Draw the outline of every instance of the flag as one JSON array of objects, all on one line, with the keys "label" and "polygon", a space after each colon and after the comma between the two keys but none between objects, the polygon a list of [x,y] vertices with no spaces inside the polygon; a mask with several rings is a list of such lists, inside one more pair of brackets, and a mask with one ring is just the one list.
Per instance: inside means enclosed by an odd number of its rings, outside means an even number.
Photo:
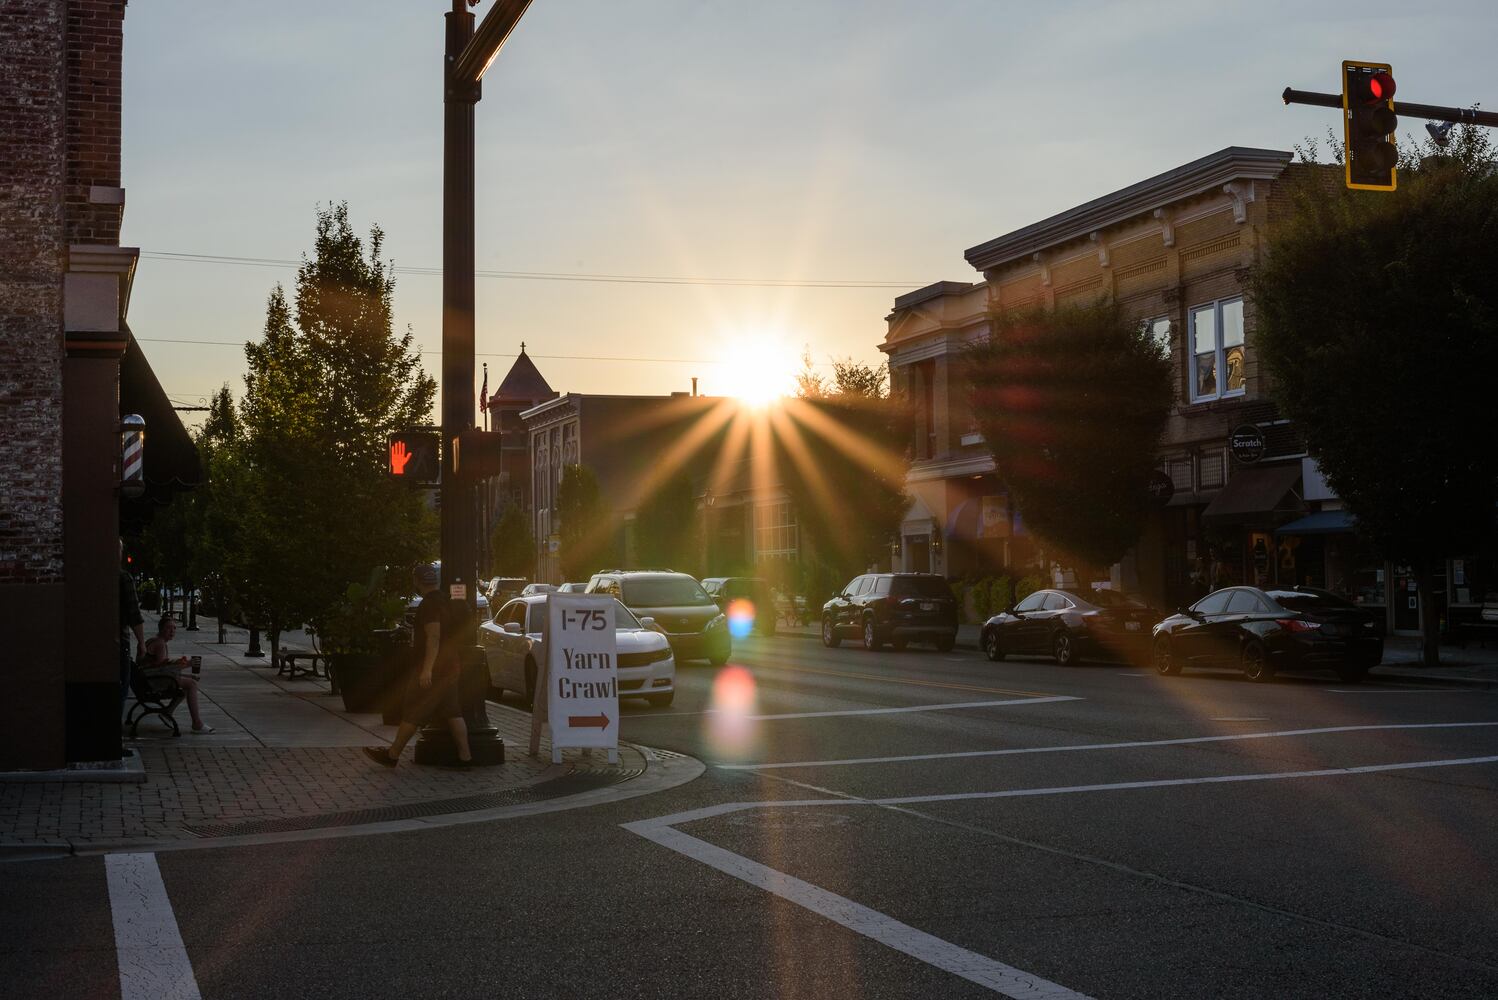
[{"label": "flag", "polygon": [[483,381],[480,396],[480,409],[486,411],[488,405],[487,384],[488,378],[487,363],[483,363]]}]

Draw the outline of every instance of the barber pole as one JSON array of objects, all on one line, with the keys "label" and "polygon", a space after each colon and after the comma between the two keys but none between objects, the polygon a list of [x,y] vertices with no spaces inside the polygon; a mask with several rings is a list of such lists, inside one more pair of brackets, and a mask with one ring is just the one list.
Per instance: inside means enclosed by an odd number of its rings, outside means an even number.
[{"label": "barber pole", "polygon": [[145,420],[137,414],[129,414],[121,418],[122,452],[122,476],[121,487],[123,495],[130,498],[135,498],[144,494],[143,453],[145,430]]}]

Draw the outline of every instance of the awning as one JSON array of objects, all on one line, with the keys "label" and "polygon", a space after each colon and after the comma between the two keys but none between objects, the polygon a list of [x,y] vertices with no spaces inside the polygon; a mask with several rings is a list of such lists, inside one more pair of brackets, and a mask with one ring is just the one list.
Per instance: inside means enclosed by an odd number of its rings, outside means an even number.
[{"label": "awning", "polygon": [[1355,521],[1350,512],[1346,510],[1330,510],[1313,513],[1283,526],[1276,530],[1279,535],[1311,535],[1349,533],[1355,531]]},{"label": "awning", "polygon": [[1298,464],[1244,469],[1235,474],[1203,511],[1202,515],[1205,519],[1230,522],[1258,519],[1277,513],[1302,513],[1305,505],[1293,491],[1300,479],[1301,470]]},{"label": "awning", "polygon": [[132,332],[120,365],[120,415],[139,414],[146,422],[144,457],[145,494],[138,500],[122,502],[122,509],[131,520],[132,508],[166,505],[175,492],[192,488],[202,482],[202,471],[195,444],[172,406]]}]

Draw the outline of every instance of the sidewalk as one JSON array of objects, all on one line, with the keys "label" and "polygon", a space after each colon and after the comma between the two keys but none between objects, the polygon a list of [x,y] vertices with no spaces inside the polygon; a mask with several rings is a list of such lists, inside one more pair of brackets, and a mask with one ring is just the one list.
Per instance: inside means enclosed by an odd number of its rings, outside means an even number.
[{"label": "sidewalk", "polygon": [[[561,765],[552,765],[549,737],[543,734],[539,757],[527,756],[531,716],[527,712],[490,702],[487,711],[505,744],[505,764],[466,771],[413,764],[411,743],[399,767],[386,770],[366,758],[357,748],[389,743],[395,731],[376,714],[349,714],[324,679],[278,677],[269,659],[269,643],[262,637],[265,659],[245,658],[246,630],[228,627],[225,645],[217,645],[217,623],[200,615],[198,632],[179,631],[172,645],[172,655],[202,655],[202,715],[214,734],[193,735],[185,703],[175,713],[183,734],[176,738],[153,718],[142,723],[137,740],[125,740],[145,766],[144,783],[72,781],[11,783],[0,780],[0,859],[46,850],[58,852],[379,822],[389,819],[472,811],[610,785],[642,775],[651,763],[637,748],[621,745],[618,765],[607,765],[601,752],[587,759],[579,750],[566,750]],[[286,633],[282,648],[310,648],[305,633]],[[147,633],[154,631],[156,615],[147,615]]]},{"label": "sidewalk", "polygon": [[[1385,639],[1383,662],[1369,673],[1371,679],[1407,683],[1459,685],[1491,690],[1498,689],[1498,646],[1482,647],[1472,642],[1466,648],[1443,644],[1440,649],[1442,663],[1439,667],[1427,668],[1420,664],[1420,638],[1407,636],[1390,636]],[[964,624],[958,627],[957,648],[979,650],[980,625]],[[820,640],[819,627],[815,624],[802,627],[780,624],[777,629],[778,634]],[[843,639],[847,644],[856,640]]]}]

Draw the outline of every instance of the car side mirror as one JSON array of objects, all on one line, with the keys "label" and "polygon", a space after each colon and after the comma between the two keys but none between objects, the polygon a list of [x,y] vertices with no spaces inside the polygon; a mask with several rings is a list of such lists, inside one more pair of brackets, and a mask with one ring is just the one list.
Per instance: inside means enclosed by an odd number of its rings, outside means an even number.
[{"label": "car side mirror", "polygon": [[502,627],[504,632],[515,635],[523,634],[523,626],[517,622],[505,622]]},{"label": "car side mirror", "polygon": [[649,616],[640,617],[639,619],[640,626],[644,629],[654,629],[656,624],[656,618]]}]

